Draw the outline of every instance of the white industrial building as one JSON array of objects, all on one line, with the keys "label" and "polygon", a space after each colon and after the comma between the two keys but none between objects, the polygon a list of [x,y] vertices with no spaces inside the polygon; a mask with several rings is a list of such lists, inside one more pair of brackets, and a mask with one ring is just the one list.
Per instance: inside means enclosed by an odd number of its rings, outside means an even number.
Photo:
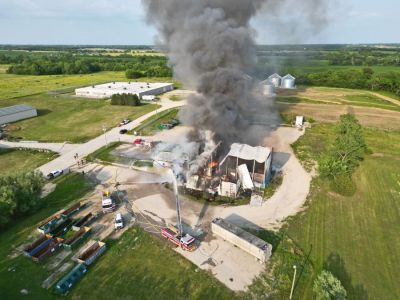
[{"label": "white industrial building", "polygon": [[83,97],[99,99],[103,99],[108,98],[115,94],[136,94],[140,98],[146,95],[151,95],[155,96],[173,90],[174,88],[172,83],[156,83],[134,82],[112,82],[108,83],[75,89],[76,96]]},{"label": "white industrial building", "polygon": [[10,123],[37,116],[37,111],[34,107],[27,105],[16,105],[14,106],[0,108],[0,125],[3,124]]}]

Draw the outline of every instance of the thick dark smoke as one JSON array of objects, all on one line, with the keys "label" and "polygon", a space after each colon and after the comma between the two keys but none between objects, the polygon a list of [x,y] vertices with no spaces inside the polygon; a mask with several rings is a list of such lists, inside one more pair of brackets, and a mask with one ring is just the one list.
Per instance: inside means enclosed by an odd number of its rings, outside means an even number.
[{"label": "thick dark smoke", "polygon": [[[226,144],[243,141],[249,135],[248,130],[250,123],[246,115],[250,106],[257,102],[253,90],[252,82],[246,75],[256,64],[256,52],[254,39],[255,31],[249,26],[249,21],[261,7],[262,0],[243,1],[221,0],[144,0],[143,2],[147,10],[149,22],[156,25],[159,32],[158,43],[167,54],[175,75],[187,87],[195,89],[198,93],[188,99],[188,105],[181,111],[180,118],[184,124],[191,126],[199,132],[209,130],[214,133],[215,139],[221,140]],[[268,110],[265,115],[272,114]]]},{"label": "thick dark smoke", "polygon": [[[148,22],[156,26],[159,32],[157,43],[167,55],[176,77],[184,83],[185,87],[195,89],[197,94],[189,98],[187,105],[180,113],[180,119],[186,125],[192,126],[197,132],[199,136],[205,136],[201,132],[209,131],[213,132],[215,140],[222,141],[224,146],[228,146],[233,142],[245,142],[255,144],[255,130],[249,130],[255,124],[263,126],[261,131],[259,127],[256,133],[268,134],[268,129],[277,124],[278,119],[274,106],[274,99],[263,97],[257,92],[256,86],[252,79],[246,74],[252,71],[257,61],[255,41],[255,32],[250,23],[251,19],[260,11],[267,14],[272,15],[278,11],[276,3],[285,3],[286,0],[276,1],[270,0],[141,0],[146,9]],[[316,0],[302,0],[300,5],[307,11],[312,11],[312,5]]]}]

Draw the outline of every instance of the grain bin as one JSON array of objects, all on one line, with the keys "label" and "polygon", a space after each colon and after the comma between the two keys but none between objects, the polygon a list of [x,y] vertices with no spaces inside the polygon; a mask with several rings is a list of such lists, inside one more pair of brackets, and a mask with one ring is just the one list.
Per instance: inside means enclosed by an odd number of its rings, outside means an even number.
[{"label": "grain bin", "polygon": [[264,83],[262,87],[263,91],[263,94],[268,97],[272,97],[275,96],[275,89],[274,85],[273,85],[269,83],[265,84]]},{"label": "grain bin", "polygon": [[281,85],[282,78],[279,74],[275,73],[268,77],[268,82],[276,88],[280,87]]},{"label": "grain bin", "polygon": [[295,77],[289,74],[285,75],[287,76],[282,77],[282,81],[281,88],[286,89],[295,89]]}]

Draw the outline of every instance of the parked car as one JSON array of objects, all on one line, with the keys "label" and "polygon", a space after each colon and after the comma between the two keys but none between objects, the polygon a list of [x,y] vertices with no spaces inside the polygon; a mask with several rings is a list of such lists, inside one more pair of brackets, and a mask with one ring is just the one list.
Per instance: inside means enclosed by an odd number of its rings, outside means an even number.
[{"label": "parked car", "polygon": [[131,122],[129,119],[124,119],[124,120],[120,122],[119,126],[122,126],[127,124]]},{"label": "parked car", "polygon": [[117,213],[115,219],[115,228],[116,230],[121,229],[124,227],[123,219],[121,214],[119,213]]},{"label": "parked car", "polygon": [[53,179],[63,174],[63,170],[53,170],[55,171],[51,171],[47,176],[48,179]]},{"label": "parked car", "polygon": [[121,134],[125,134],[129,131],[126,129],[122,129],[118,132]]},{"label": "parked car", "polygon": [[142,145],[145,141],[142,139],[135,139],[133,142],[134,145]]}]

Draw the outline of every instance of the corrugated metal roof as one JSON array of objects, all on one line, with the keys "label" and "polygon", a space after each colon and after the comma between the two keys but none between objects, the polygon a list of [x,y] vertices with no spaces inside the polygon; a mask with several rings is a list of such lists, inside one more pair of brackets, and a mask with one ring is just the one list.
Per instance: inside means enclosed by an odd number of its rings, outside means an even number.
[{"label": "corrugated metal roof", "polygon": [[241,144],[235,143],[231,145],[230,151],[227,156],[237,157],[246,160],[255,160],[260,163],[264,163],[268,158],[272,151],[272,149],[267,147],[260,147],[262,146],[253,147],[246,144]]},{"label": "corrugated metal roof", "polygon": [[35,109],[34,107],[27,105],[21,104],[23,105],[16,105],[8,107],[0,108],[0,117],[9,115],[25,111],[27,111]]}]

